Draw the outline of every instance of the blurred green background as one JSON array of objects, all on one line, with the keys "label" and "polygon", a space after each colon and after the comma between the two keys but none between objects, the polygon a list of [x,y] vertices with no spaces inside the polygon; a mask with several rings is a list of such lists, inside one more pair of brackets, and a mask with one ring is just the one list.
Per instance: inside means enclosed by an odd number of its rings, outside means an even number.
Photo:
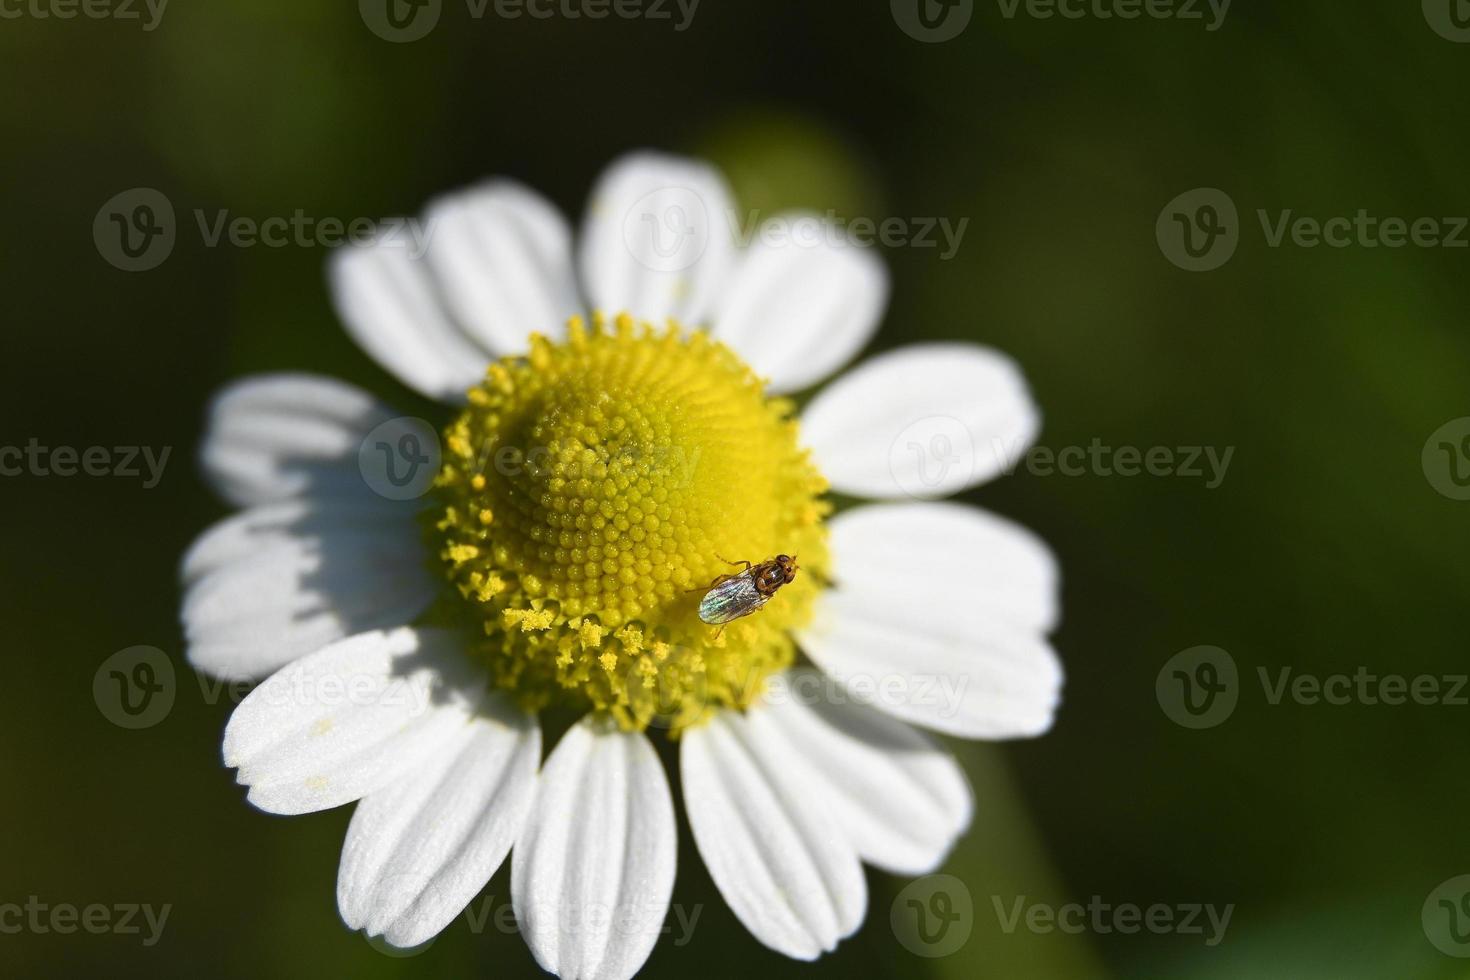
[{"label": "blurred green background", "polygon": [[[1043,445],[1236,447],[1219,488],[1188,478],[1015,475],[966,496],[1035,528],[1057,550],[1064,572],[1065,703],[1049,736],[997,747],[954,743],[977,790],[977,820],[946,866],[973,899],[972,935],[949,956],[918,957],[894,937],[889,910],[906,882],[873,872],[866,927],[816,966],[788,962],[751,940],[718,899],[683,827],[675,902],[702,910],[690,942],[662,941],[645,968],[647,977],[1455,977],[1470,969],[1430,944],[1419,913],[1435,886],[1470,869],[1464,761],[1470,706],[1270,704],[1255,672],[1454,674],[1468,670],[1463,619],[1470,574],[1470,504],[1437,493],[1420,462],[1429,434],[1470,411],[1466,249],[1270,246],[1255,214],[1440,217],[1470,214],[1464,105],[1470,49],[1438,34],[1419,4],[1237,3],[1216,31],[1204,20],[1039,17],[983,1],[958,37],[930,44],[906,34],[887,3],[703,0],[684,31],[673,20],[475,17],[452,0],[428,37],[399,45],[375,36],[351,0],[174,0],[158,22],[39,16],[53,0],[9,1],[0,20],[0,294],[4,307],[0,444],[174,447],[163,481],[22,476],[0,479],[0,609],[5,627],[0,722],[0,902],[171,904],[160,941],[117,935],[0,934],[0,975],[13,976],[521,977],[540,974],[518,935],[457,922],[418,956],[391,958],[339,923],[333,885],[349,808],[290,820],[253,811],[218,758],[230,698],[200,685],[183,660],[175,563],[194,535],[223,513],[193,467],[204,403],[220,383],[256,370],[308,369],[344,376],[407,408],[417,405],[345,338],[328,306],[321,248],[205,247],[191,213],[352,218],[416,212],[431,196],[494,172],[523,178],[575,216],[597,171],[621,150],[648,145],[712,156],[752,209],[801,204],[849,217],[970,220],[959,249],[888,248],[894,298],[875,349],[933,337],[983,340],[1018,358],[1046,415]],[[1027,903],[1234,904],[1223,943],[1182,934],[1004,931],[995,908]],[[1196,732],[1172,723],[1155,698],[1155,677],[1173,653],[1202,643],[1228,649],[1242,673],[1239,707],[1222,726]],[[163,191],[181,217],[174,253],[152,272],[120,272],[98,255],[91,224],[103,201],[139,185]],[[167,650],[178,672],[176,705],[159,725],[132,732],[111,724],[91,698],[92,676],[111,653],[141,643]],[[1177,269],[1154,238],[1164,204],[1194,187],[1222,188],[1240,209],[1239,250],[1207,274]],[[505,868],[480,903],[508,904]]]}]

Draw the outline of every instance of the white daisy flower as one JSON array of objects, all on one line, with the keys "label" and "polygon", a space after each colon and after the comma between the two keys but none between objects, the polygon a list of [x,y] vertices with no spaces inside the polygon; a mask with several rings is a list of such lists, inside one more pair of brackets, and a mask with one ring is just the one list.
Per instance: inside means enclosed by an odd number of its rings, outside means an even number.
[{"label": "white daisy flower", "polygon": [[[1029,442],[1039,419],[1017,367],[994,351],[967,343],[923,344],[875,357],[826,387],[800,413],[783,397],[837,371],[869,342],[887,302],[887,274],[873,252],[779,215],[742,251],[726,219],[736,213],[722,176],[697,161],[639,152],[614,162],[595,186],[574,259],[570,226],[540,195],[501,179],[434,201],[422,257],[388,239],[336,253],[330,275],[335,302],[353,338],[402,382],[451,406],[431,492],[396,501],[370,489],[358,456],[410,432],[396,413],[359,389],[327,378],[278,374],[234,383],[215,400],[202,456],[206,473],[240,513],[204,532],[183,561],[189,661],[211,676],[266,679],[236,708],[225,733],[224,756],[259,809],[293,815],[358,801],[341,858],[337,897],[344,922],[402,948],[431,940],[474,898],[511,851],[515,918],[538,963],[562,977],[629,978],[648,958],[668,909],[677,864],[674,802],[649,730],[677,746],[686,811],[699,852],[732,911],[762,944],[810,960],[858,929],[868,902],[861,862],[906,875],[934,870],[971,820],[971,791],[953,758],[910,724],[956,736],[988,739],[1038,735],[1051,725],[1063,673],[1045,638],[1057,621],[1057,570],[1049,550],[1027,531],[972,507],[912,499],[914,487],[950,494],[987,479]],[[700,597],[731,559],[758,561],[794,555],[801,569],[758,610],[717,629],[699,619]],[[542,765],[541,713],[580,713]],[[903,442],[937,418],[947,456],[936,478],[926,446]],[[831,513],[825,492],[889,501]],[[585,310],[625,311],[610,324]],[[796,666],[798,648],[822,673]]]}]

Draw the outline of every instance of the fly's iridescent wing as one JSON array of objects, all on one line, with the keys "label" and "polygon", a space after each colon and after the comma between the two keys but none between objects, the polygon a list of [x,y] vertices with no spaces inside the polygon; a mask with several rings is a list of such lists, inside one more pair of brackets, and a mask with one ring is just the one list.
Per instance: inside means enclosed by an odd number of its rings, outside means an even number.
[{"label": "fly's iridescent wing", "polygon": [[721,625],[749,614],[761,608],[768,600],[769,596],[763,595],[757,590],[752,572],[747,570],[714,586],[702,598],[699,608],[700,620],[711,625]]}]

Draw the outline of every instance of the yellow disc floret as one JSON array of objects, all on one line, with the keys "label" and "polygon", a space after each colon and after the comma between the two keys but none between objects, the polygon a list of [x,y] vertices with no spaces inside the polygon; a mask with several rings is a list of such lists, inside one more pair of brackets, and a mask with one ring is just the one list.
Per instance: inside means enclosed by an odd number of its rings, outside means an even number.
[{"label": "yellow disc floret", "polygon": [[[496,685],[514,692],[533,710],[559,703],[607,711],[627,730],[662,724],[678,732],[714,707],[743,707],[760,692],[765,677],[794,660],[791,630],[805,622],[827,566],[825,482],[799,444],[790,402],[766,398],[761,380],[724,345],[673,324],[658,331],[624,315],[609,330],[598,317],[591,329],[574,319],[564,343],[534,336],[528,356],[494,363],[444,437],[444,465],[436,483],[445,507],[435,527],[447,575],[484,624],[480,648]],[[723,559],[762,562],[779,553],[798,556],[802,572],[758,611],[718,630],[698,618],[700,596],[717,575],[740,572]]]}]

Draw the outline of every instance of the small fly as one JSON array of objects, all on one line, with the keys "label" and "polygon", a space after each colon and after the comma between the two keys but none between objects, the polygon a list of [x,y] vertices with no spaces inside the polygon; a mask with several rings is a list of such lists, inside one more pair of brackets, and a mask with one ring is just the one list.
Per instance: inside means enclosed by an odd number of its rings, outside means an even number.
[{"label": "small fly", "polygon": [[705,624],[722,626],[732,621],[758,611],[783,586],[793,581],[798,569],[795,557],[779,553],[773,558],[757,564],[747,561],[731,562],[724,559],[728,564],[745,566],[742,572],[716,577],[699,604],[699,617]]}]

